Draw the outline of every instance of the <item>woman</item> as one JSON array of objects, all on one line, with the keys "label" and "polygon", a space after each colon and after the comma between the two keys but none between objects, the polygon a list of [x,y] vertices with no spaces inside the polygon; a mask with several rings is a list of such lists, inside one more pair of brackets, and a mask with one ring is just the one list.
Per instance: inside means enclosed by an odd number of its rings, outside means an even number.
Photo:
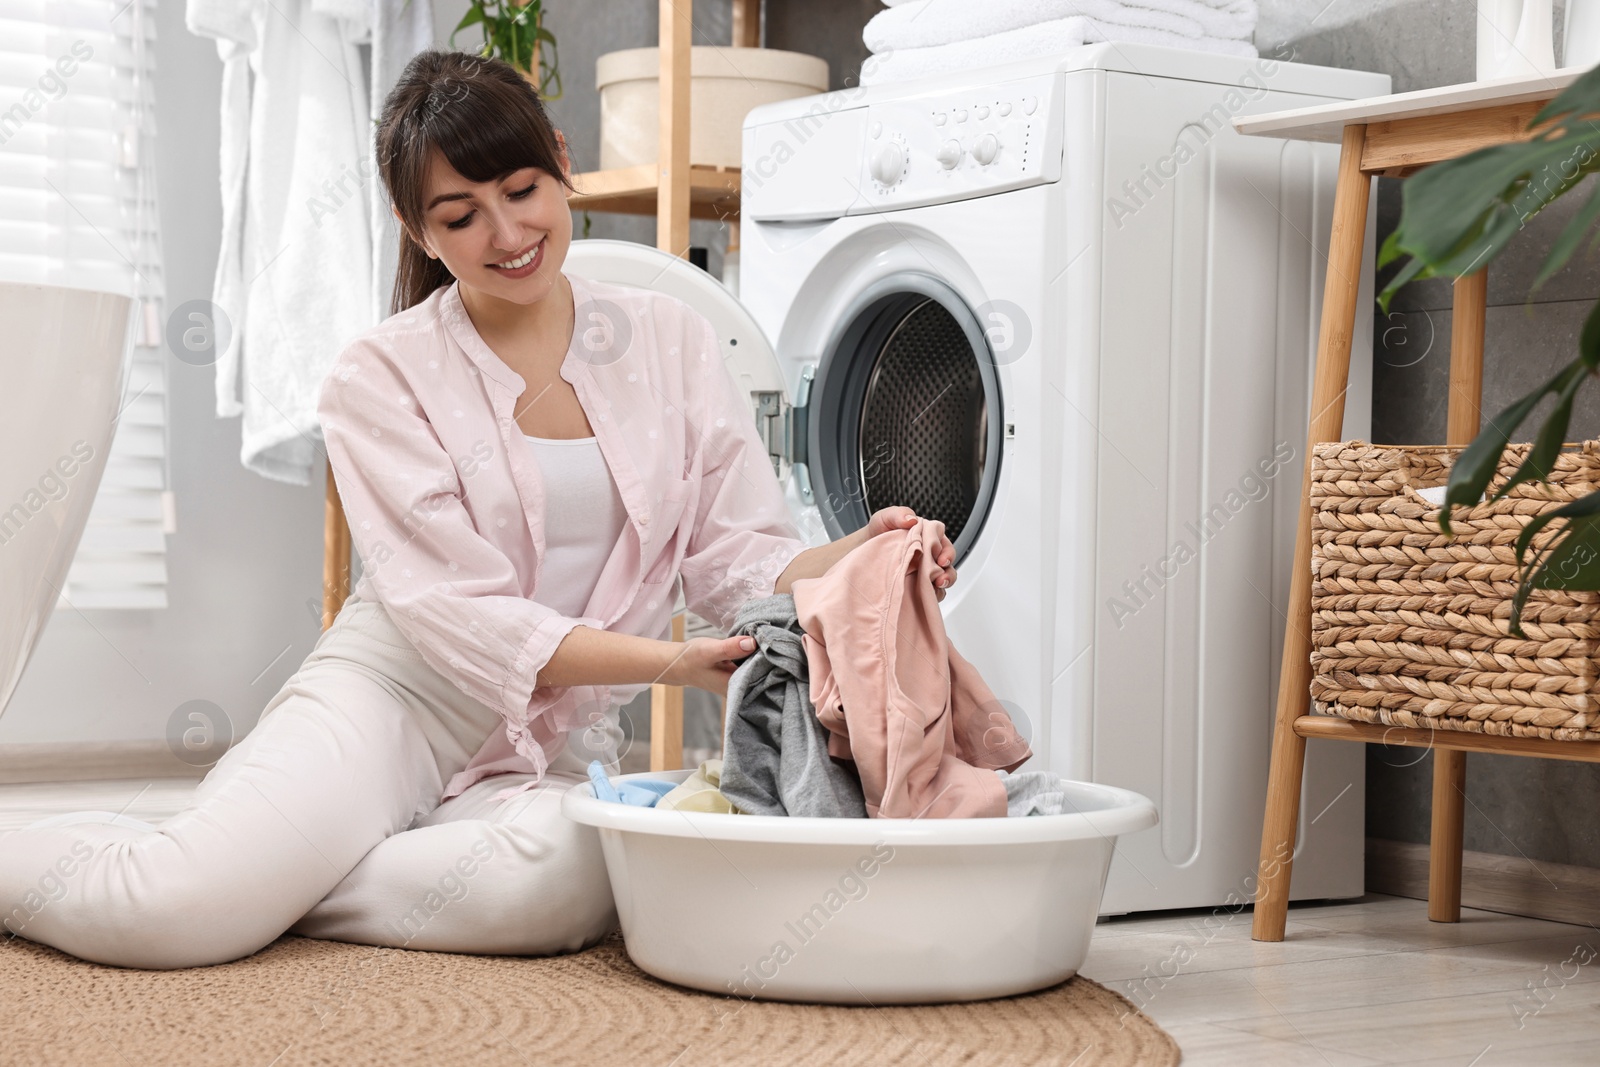
[{"label": "woman", "polygon": [[[738,395],[709,322],[678,301],[655,292],[587,281],[560,272],[572,235],[570,161],[535,92],[509,65],[457,52],[417,55],[387,100],[377,136],[380,173],[405,233],[392,317],[346,346],[323,387],[320,410],[327,447],[363,570],[354,595],[251,732],[205,776],[190,807],[162,825],[48,821],[0,838],[0,901],[12,932],[97,962],[157,969],[212,964],[251,954],[286,932],[366,944],[481,953],[547,954],[577,950],[604,937],[616,916],[596,833],[561,816],[558,801],[596,757],[616,771],[617,706],[654,681],[725,693],[735,662],[753,648],[749,638],[665,641],[680,577],[688,607],[725,630],[741,603],[818,575],[863,540],[917,521],[908,507],[884,508],[857,534],[808,550],[798,538],[745,399]],[[943,541],[936,586],[954,581],[953,548]]]}]

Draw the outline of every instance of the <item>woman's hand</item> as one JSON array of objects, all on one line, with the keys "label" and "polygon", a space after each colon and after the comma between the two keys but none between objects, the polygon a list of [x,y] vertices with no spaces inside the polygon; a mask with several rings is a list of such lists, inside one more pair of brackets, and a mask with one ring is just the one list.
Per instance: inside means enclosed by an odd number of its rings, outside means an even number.
[{"label": "woman's hand", "polygon": [[728,682],[739,661],[749,656],[756,646],[753,638],[746,636],[723,639],[711,638],[694,638],[674,646],[676,653],[659,680],[664,684],[697,688],[726,697]]},{"label": "woman's hand", "polygon": [[[952,565],[955,553],[953,545],[945,535],[943,522],[939,520],[929,520],[938,528],[939,543],[934,552],[935,570],[931,576],[939,602],[945,598],[945,591],[956,581],[956,572]],[[865,540],[890,531],[907,529],[915,524],[919,518],[909,506],[892,506],[875,511],[865,528]]]}]

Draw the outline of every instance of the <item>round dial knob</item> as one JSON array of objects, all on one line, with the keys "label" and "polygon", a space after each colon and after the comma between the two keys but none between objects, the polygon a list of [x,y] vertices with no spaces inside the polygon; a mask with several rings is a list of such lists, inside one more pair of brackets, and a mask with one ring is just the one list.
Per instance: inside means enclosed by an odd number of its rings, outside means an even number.
[{"label": "round dial knob", "polygon": [[993,161],[997,154],[1000,146],[998,141],[994,134],[986,133],[979,138],[973,148],[972,153],[976,161],[983,165],[987,165]]},{"label": "round dial knob", "polygon": [[903,149],[898,142],[890,141],[875,152],[871,158],[870,169],[872,176],[882,185],[889,186],[898,181],[905,168],[905,157]]},{"label": "round dial knob", "polygon": [[936,153],[936,157],[945,169],[955,168],[964,153],[958,141],[952,139],[944,142]]}]

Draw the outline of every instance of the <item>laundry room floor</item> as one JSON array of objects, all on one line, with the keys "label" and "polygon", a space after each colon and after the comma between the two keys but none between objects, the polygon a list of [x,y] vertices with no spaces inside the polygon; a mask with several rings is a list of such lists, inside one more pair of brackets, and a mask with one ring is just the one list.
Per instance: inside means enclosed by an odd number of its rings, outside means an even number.
[{"label": "laundry room floor", "polygon": [[[1285,941],[1271,945],[1250,940],[1250,911],[1221,908],[1110,918],[1099,923],[1082,973],[1130,998],[1178,1041],[1185,1067],[1277,1067],[1406,1064],[1412,1067],[1484,1067],[1593,1065],[1600,1052],[1600,929],[1465,909],[1460,924],[1430,923],[1424,901],[1370,894],[1354,902],[1291,906]],[[81,810],[108,810],[158,824],[184,807],[197,782],[188,778],[0,785],[0,833],[50,815]]]},{"label": "laundry room floor", "polygon": [[1129,997],[1175,1038],[1183,1051],[1183,1067],[1277,1067],[1405,1064],[1411,1067],[1483,1067],[1593,1065],[1600,1060],[1600,934],[1595,928],[1463,908],[1460,924],[1430,923],[1425,901],[1371,894],[1350,903],[1291,906],[1284,942],[1263,943],[1250,940],[1251,912],[1224,908],[1101,920],[1081,973]]}]

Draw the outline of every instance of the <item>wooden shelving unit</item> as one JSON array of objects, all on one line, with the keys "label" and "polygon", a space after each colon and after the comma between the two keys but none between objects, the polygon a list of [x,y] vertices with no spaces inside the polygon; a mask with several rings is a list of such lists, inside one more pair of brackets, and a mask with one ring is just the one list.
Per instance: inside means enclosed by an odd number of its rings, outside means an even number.
[{"label": "wooden shelving unit", "polygon": [[[573,176],[574,185],[583,190],[569,197],[569,206],[574,210],[659,216],[657,169],[656,164],[642,164],[632,167],[579,173]],[[688,169],[689,199],[689,218],[728,220],[736,226],[740,201],[740,170],[692,164]]]},{"label": "wooden shelving unit", "polygon": [[[656,164],[574,174],[574,184],[581,192],[568,200],[574,210],[657,215],[657,248],[687,258],[690,218],[724,220],[730,223],[729,249],[737,249],[741,173],[736,169],[692,165],[689,160],[690,126],[690,54],[693,0],[659,0],[660,100],[660,147]],[[761,39],[761,0],[731,0],[732,47],[759,47]]]},{"label": "wooden shelving unit", "polygon": [[[679,257],[688,257],[690,218],[721,219],[730,222],[729,251],[738,248],[740,173],[732,169],[694,166],[689,162],[690,126],[690,48],[692,33],[692,0],[660,0],[660,128],[657,164],[574,175],[574,185],[583,192],[569,199],[572,209],[657,215],[657,247]],[[650,769],[661,770],[682,766],[683,692],[678,686],[652,685]],[[732,46],[757,47],[760,43],[760,0],[732,0]],[[681,613],[672,619],[672,640],[683,641],[685,620]]]}]

